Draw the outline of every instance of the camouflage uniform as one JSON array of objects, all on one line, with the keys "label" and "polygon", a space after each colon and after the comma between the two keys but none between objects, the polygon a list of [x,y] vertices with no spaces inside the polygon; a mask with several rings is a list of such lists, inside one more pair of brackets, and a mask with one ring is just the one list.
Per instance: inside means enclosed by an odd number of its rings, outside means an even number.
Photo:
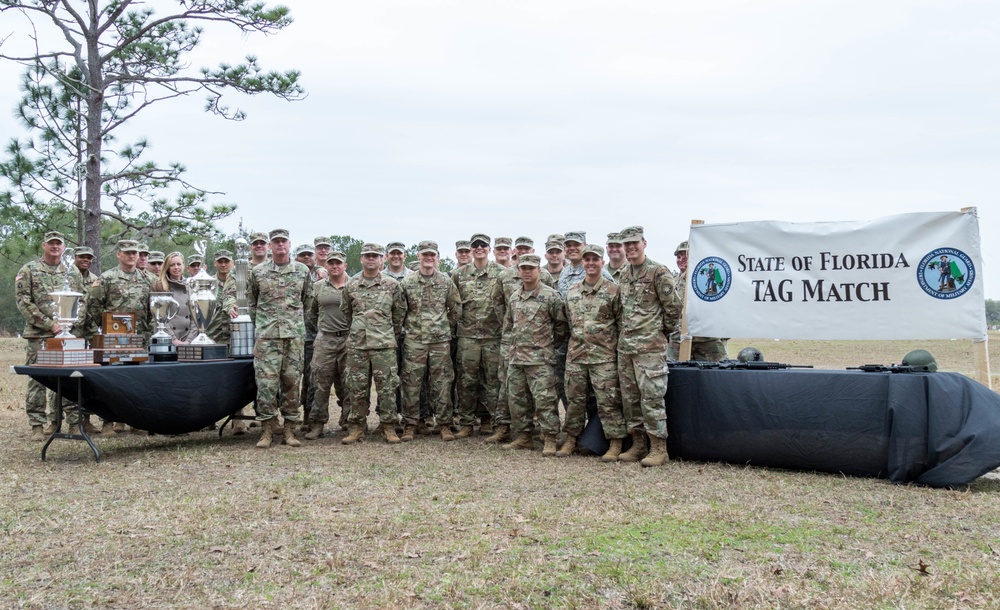
[{"label": "camouflage uniform", "polygon": [[217,275],[213,276],[218,281],[216,295],[216,303],[213,315],[206,328],[206,333],[215,343],[227,345],[230,345],[231,323],[231,319],[229,313],[229,309],[225,309],[225,286],[229,279],[233,275],[231,271],[229,275],[225,281],[219,281]]},{"label": "camouflage uniform", "polygon": [[636,266],[630,264],[623,274],[620,286],[621,312],[618,349],[619,361],[619,379],[626,425],[630,431],[643,428],[651,436],[667,438],[666,417],[664,400],[667,387],[667,338],[677,327],[681,309],[670,270],[647,257],[643,264]]},{"label": "camouflage uniform", "polygon": [[151,286],[146,275],[137,269],[132,272],[126,272],[120,266],[116,267],[103,273],[90,289],[87,329],[88,337],[94,334],[101,323],[103,312],[126,313],[135,313],[136,333],[142,335],[146,343],[151,333],[151,318],[149,310],[149,295]]},{"label": "camouflage uniform", "polygon": [[626,260],[621,266],[616,269],[611,267],[608,265],[604,268],[610,275],[612,279],[615,283],[621,283],[621,277],[624,271],[628,268],[629,264]]},{"label": "camouflage uniform", "polygon": [[618,286],[602,276],[593,287],[582,281],[570,287],[565,300],[571,335],[569,340],[566,370],[566,390],[569,402],[566,408],[566,418],[564,429],[567,435],[579,436],[585,424],[588,381],[596,396],[598,412],[607,439],[624,438],[626,434],[619,388],[617,360],[618,328],[621,304]]},{"label": "camouflage uniform", "polygon": [[305,325],[304,312],[311,306],[313,284],[309,280],[309,269],[303,264],[293,260],[282,267],[271,261],[258,265],[251,271],[247,289],[248,303],[255,330],[254,364],[257,386],[257,419],[263,421],[277,418],[279,409],[286,422],[298,422],[300,418],[297,401],[302,365]]},{"label": "camouflage uniform", "polygon": [[[523,285],[512,295],[507,315],[511,330],[510,363],[508,373],[509,405],[512,435],[519,435],[530,431],[534,414],[537,413],[542,432],[547,435],[559,434],[560,425],[554,366],[556,346],[565,342],[569,332],[563,301],[556,290],[540,284],[533,291],[525,291]],[[534,398],[535,409],[531,407],[528,397]]]},{"label": "camouflage uniform", "polygon": [[399,422],[395,393],[399,383],[396,352],[397,338],[401,335],[406,306],[398,282],[381,273],[374,278],[352,277],[344,288],[341,307],[349,327],[346,383],[351,412],[348,423],[364,427],[368,415],[369,405],[370,380],[374,377],[378,398],[378,415],[382,424],[394,424]]},{"label": "camouflage uniform", "polygon": [[346,427],[348,415],[350,414],[350,403],[346,388],[346,370],[348,346],[347,338],[349,326],[341,308],[344,288],[334,286],[327,278],[314,283],[314,296],[312,304],[307,315],[307,328],[313,328],[316,335],[311,366],[312,370],[313,402],[308,413],[308,423],[325,425],[329,420],[329,408],[331,387],[334,389],[341,412],[339,424],[342,428]]},{"label": "camouflage uniform", "polygon": [[492,294],[498,276],[506,269],[492,261],[488,261],[483,269],[478,269],[473,262],[454,270],[451,277],[459,292],[462,308],[457,331],[458,340],[456,354],[458,385],[458,403],[455,409],[459,426],[471,426],[475,424],[477,398],[481,392],[494,425],[498,424],[497,402],[499,391],[498,373],[500,364],[501,321],[493,303]]},{"label": "camouflage uniform", "polygon": [[415,425],[419,423],[420,411],[420,391],[426,371],[429,377],[429,400],[434,409],[435,420],[443,425],[448,425],[454,416],[450,393],[454,373],[450,352],[450,342],[457,326],[461,305],[458,289],[446,274],[436,271],[430,276],[425,276],[418,272],[408,275],[400,284],[403,296],[406,303],[405,336],[403,345],[402,380],[403,416],[405,425]]},{"label": "camouflage uniform", "polygon": [[[61,262],[51,267],[40,258],[22,266],[15,278],[15,293],[16,305],[26,322],[21,336],[27,340],[25,365],[34,365],[37,361],[37,355],[45,339],[56,336],[52,330],[56,308],[49,293],[61,290],[68,275],[70,290],[83,293],[78,310],[79,320],[71,332],[81,325],[86,316],[87,304],[87,290],[79,270],[72,264],[69,269]],[[46,388],[33,379],[28,379],[25,408],[30,426],[46,425]],[[68,424],[73,425],[78,420],[75,408],[64,401]],[[55,419],[55,394],[49,400],[52,420]]]},{"label": "camouflage uniform", "polygon": [[[691,353],[690,360],[717,362],[727,358],[727,339],[704,337],[692,337]],[[680,358],[680,331],[672,333],[669,338],[668,359],[675,361]],[[676,275],[675,286],[681,306],[684,307],[687,281],[687,272]]]}]

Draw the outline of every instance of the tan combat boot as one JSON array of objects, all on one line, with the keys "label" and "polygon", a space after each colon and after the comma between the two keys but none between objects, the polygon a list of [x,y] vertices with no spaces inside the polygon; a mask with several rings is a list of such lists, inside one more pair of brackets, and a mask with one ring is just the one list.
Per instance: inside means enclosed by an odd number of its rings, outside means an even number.
[{"label": "tan combat boot", "polygon": [[34,441],[39,442],[45,441],[46,437],[44,433],[42,425],[32,425],[31,428],[30,440]]},{"label": "tan combat boot", "polygon": [[283,432],[283,443],[288,446],[293,447],[297,447],[301,446],[301,442],[295,436],[295,428],[298,427],[290,422],[286,421]]},{"label": "tan combat boot", "polygon": [[107,437],[116,435],[117,433],[114,428],[114,424],[108,421],[104,421],[101,432],[101,436]]},{"label": "tan combat boot", "polygon": [[400,443],[400,439],[396,433],[394,424],[382,424],[381,426],[383,434],[386,440],[390,444],[395,444]]},{"label": "tan combat boot", "polygon": [[312,423],[309,428],[308,432],[303,436],[307,440],[316,440],[324,436],[324,427],[323,423]]},{"label": "tan combat boot", "polygon": [[522,432],[515,437],[512,442],[502,445],[501,448],[506,449],[533,449],[533,442],[531,432]]},{"label": "tan combat boot", "polygon": [[413,440],[416,432],[416,426],[411,424],[404,425],[404,430],[402,435],[399,439],[403,442],[409,442]]},{"label": "tan combat boot", "polygon": [[647,453],[646,442],[646,433],[642,430],[632,430],[630,434],[633,443],[630,449],[619,456],[619,460],[623,462],[635,462],[645,457]]},{"label": "tan combat boot", "polygon": [[466,426],[461,426],[458,431],[455,435],[455,438],[465,438],[469,437],[473,435],[474,430],[473,426],[470,425]]},{"label": "tan combat boot", "polygon": [[261,422],[262,433],[260,438],[255,447],[265,449],[270,447],[272,443],[275,420],[274,418]]},{"label": "tan combat boot", "polygon": [[233,420],[233,436],[241,436],[247,434],[247,428],[245,422],[241,420]]},{"label": "tan combat boot", "polygon": [[666,439],[653,436],[649,436],[651,449],[647,457],[640,462],[643,467],[648,467],[661,466],[668,461],[668,455],[666,445]]},{"label": "tan combat boot", "polygon": [[567,435],[561,448],[556,453],[556,457],[569,457],[573,452],[576,446],[577,437],[573,435]]},{"label": "tan combat boot", "polygon": [[606,453],[601,457],[601,461],[606,463],[617,462],[621,453],[622,443],[622,439],[609,439],[609,447]]},{"label": "tan combat boot", "polygon": [[88,435],[95,435],[100,433],[100,431],[91,421],[88,415],[84,420],[83,424],[83,428],[84,432]]},{"label": "tan combat boot", "polygon": [[124,433],[126,432],[126,428],[124,423],[122,422],[117,422],[113,424],[113,429],[115,433]]},{"label": "tan combat boot", "polygon": [[56,432],[57,430],[55,422],[47,422],[43,428],[42,432],[46,437],[50,436]]},{"label": "tan combat boot", "polygon": [[455,440],[455,436],[450,427],[450,426],[440,426],[440,434],[442,441],[446,441],[446,442]]},{"label": "tan combat boot", "polygon": [[487,436],[491,436],[494,432],[494,428],[491,421],[488,419],[484,419],[480,426],[480,435]]},{"label": "tan combat boot", "polygon": [[351,424],[347,427],[349,432],[347,436],[341,440],[341,445],[351,445],[363,441],[365,434],[365,429],[364,425],[357,425]]},{"label": "tan combat boot", "polygon": [[489,443],[493,444],[497,443],[501,443],[509,440],[510,427],[507,425],[498,425],[492,435],[484,439],[484,443]]},{"label": "tan combat boot", "polygon": [[556,455],[557,451],[557,438],[555,434],[544,434],[543,438],[544,442],[542,453],[542,457],[551,457]]}]

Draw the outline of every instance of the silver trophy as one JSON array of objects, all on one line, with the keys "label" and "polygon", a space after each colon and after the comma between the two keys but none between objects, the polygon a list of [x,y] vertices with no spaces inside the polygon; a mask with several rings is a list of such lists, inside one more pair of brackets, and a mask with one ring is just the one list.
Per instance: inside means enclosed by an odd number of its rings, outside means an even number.
[{"label": "silver trophy", "polygon": [[[199,333],[195,339],[191,341],[191,345],[217,345],[205,332],[215,310],[217,296],[218,280],[207,274],[203,265],[197,274],[186,281],[188,293],[189,306],[195,318]],[[195,251],[204,258],[205,252],[205,241],[199,241],[194,244]]]},{"label": "silver trophy", "polygon": [[233,358],[253,358],[254,336],[254,325],[249,313],[247,298],[247,284],[249,276],[249,244],[245,238],[241,237],[235,241],[236,251],[236,257],[233,274],[236,291],[237,316],[231,320],[231,344],[230,351]]},{"label": "silver trophy", "polygon": [[48,293],[52,300],[54,310],[53,318],[61,327],[61,332],[54,337],[58,339],[76,338],[69,330],[79,319],[79,307],[80,299],[84,296],[82,292],[72,290],[69,281],[70,273],[73,263],[73,256],[72,251],[65,251],[62,263],[66,268],[63,287],[59,290]]},{"label": "silver trophy", "polygon": [[177,361],[177,352],[172,338],[166,331],[166,325],[177,313],[180,305],[170,292],[151,292],[150,297],[150,311],[157,324],[157,332],[150,339],[149,352],[154,362]]}]

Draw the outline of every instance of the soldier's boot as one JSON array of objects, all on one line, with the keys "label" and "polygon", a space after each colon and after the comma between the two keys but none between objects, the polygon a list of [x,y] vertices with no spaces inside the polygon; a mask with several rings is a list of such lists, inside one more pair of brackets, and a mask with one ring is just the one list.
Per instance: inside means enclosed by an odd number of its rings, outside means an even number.
[{"label": "soldier's boot", "polygon": [[446,442],[455,440],[455,435],[451,430],[450,426],[440,426],[440,434],[442,441],[446,441]]},{"label": "soldier's boot", "polygon": [[622,439],[609,439],[609,447],[606,453],[601,457],[601,461],[606,463],[617,462],[621,453],[622,445]]},{"label": "soldier's boot", "polygon": [[309,431],[303,436],[307,440],[316,440],[324,436],[324,423],[312,423],[309,428]]},{"label": "soldier's boot", "polygon": [[116,435],[117,433],[115,430],[112,422],[105,421],[102,428],[101,432],[101,436],[107,437]]},{"label": "soldier's boot", "polygon": [[461,426],[458,431],[455,435],[455,438],[467,438],[472,436],[474,431],[473,426],[468,425],[466,426]]},{"label": "soldier's boot", "polygon": [[649,436],[651,449],[648,455],[641,462],[642,467],[650,467],[661,466],[668,461],[668,455],[666,445],[666,439],[653,436]]},{"label": "soldier's boot", "polygon": [[295,430],[296,426],[286,420],[283,432],[283,440],[284,444],[293,447],[297,447],[301,446],[301,442],[295,436]]},{"label": "soldier's boot", "polygon": [[642,430],[631,430],[630,435],[633,443],[630,449],[619,456],[619,460],[623,462],[634,462],[638,461],[647,455],[646,442],[646,433]]},{"label": "soldier's boot", "polygon": [[247,434],[247,428],[245,422],[241,420],[233,420],[233,436],[241,436]]},{"label": "soldier's boot", "polygon": [[401,442],[399,438],[396,433],[394,424],[382,424],[381,426],[382,432],[386,440],[390,444],[396,444]]},{"label": "soldier's boot", "polygon": [[86,434],[91,435],[95,435],[100,433],[100,431],[91,421],[89,415],[84,418],[83,424],[83,429]]},{"label": "soldier's boot", "polygon": [[542,452],[542,457],[554,457],[557,453],[557,438],[555,434],[544,434],[543,438],[544,440],[544,444]]},{"label": "soldier's boot", "polygon": [[576,446],[577,436],[573,435],[567,435],[561,448],[556,453],[556,457],[569,457],[573,452]]},{"label": "soldier's boot", "polygon": [[126,427],[124,423],[120,422],[117,422],[113,424],[113,428],[112,428],[115,433],[122,433],[126,432]]},{"label": "soldier's boot", "polygon": [[273,436],[275,419],[273,417],[272,419],[266,420],[261,423],[262,432],[260,438],[256,444],[257,448],[265,449],[271,447]]},{"label": "soldier's boot", "polygon": [[480,429],[480,435],[491,436],[494,432],[494,428],[491,421],[487,419],[484,419],[481,424]]},{"label": "soldier's boot", "polygon": [[341,445],[351,445],[363,441],[365,434],[365,425],[357,425],[351,424],[348,428],[349,434],[341,440]]},{"label": "soldier's boot", "polygon": [[47,422],[44,427],[42,431],[44,436],[46,437],[50,436],[55,433],[57,429],[55,422]]},{"label": "soldier's boot", "polygon": [[409,442],[413,440],[416,432],[416,426],[412,424],[408,424],[404,426],[404,430],[402,435],[399,439],[403,442]]},{"label": "soldier's boot", "polygon": [[510,427],[507,425],[498,425],[492,435],[484,439],[484,443],[492,443],[490,444],[501,443],[510,440],[509,437]]},{"label": "soldier's boot", "polygon": [[38,442],[42,442],[45,441],[46,437],[43,431],[43,425],[31,425],[31,431],[30,440]]},{"label": "soldier's boot", "polygon": [[533,449],[533,442],[531,432],[523,432],[519,434],[509,443],[502,445],[501,448],[506,449]]}]

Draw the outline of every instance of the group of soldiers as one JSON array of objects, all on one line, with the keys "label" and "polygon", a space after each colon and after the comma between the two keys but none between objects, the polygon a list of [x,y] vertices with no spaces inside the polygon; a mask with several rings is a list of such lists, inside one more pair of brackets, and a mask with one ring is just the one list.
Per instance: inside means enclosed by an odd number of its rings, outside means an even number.
[{"label": "group of soldiers", "polygon": [[[641,461],[644,466],[657,466],[667,461],[665,397],[669,358],[676,358],[687,261],[686,241],[675,250],[679,275],[646,256],[643,227],[633,226],[608,235],[605,246],[588,244],[583,230],[548,236],[543,257],[536,255],[532,238],[496,238],[480,233],[456,244],[457,268],[448,273],[439,270],[440,252],[435,241],[420,241],[416,264],[406,267],[404,243],[365,243],[360,256],[362,271],[348,278],[346,256],[321,237],[292,251],[287,230],[252,234],[247,300],[255,326],[254,365],[257,385],[256,418],[262,428],[257,447],[268,448],[279,435],[286,445],[299,446],[296,430],[308,441],[323,437],[330,417],[330,394],[335,391],[341,410],[339,425],[348,431],[341,444],[351,445],[366,438],[371,386],[375,384],[379,432],[389,444],[410,441],[421,427],[447,441],[472,436],[477,424],[488,442],[512,449],[533,449],[533,429],[540,428],[544,456],[570,456],[587,420],[588,404],[598,412],[609,447],[601,461]],[[91,327],[96,311],[148,310],[148,282],[143,303],[136,266],[127,264],[139,245],[119,241],[119,266],[91,282],[84,328]],[[32,304],[44,301],[44,290],[21,289],[28,276],[63,276],[68,271],[60,263],[62,235],[48,234],[42,259],[28,264],[18,276],[18,299],[28,321],[28,362],[32,363],[38,340],[59,331],[51,316]],[[227,318],[237,316],[235,283],[231,274],[220,279],[218,325],[228,331]],[[694,337],[694,359],[725,359],[725,340]],[[45,422],[44,392],[41,407],[29,387],[27,409],[33,432]],[[72,278],[85,286],[81,270],[69,270]],[[623,440],[631,436],[632,447],[623,452]],[[561,401],[566,415],[561,423],[558,406]]]}]

